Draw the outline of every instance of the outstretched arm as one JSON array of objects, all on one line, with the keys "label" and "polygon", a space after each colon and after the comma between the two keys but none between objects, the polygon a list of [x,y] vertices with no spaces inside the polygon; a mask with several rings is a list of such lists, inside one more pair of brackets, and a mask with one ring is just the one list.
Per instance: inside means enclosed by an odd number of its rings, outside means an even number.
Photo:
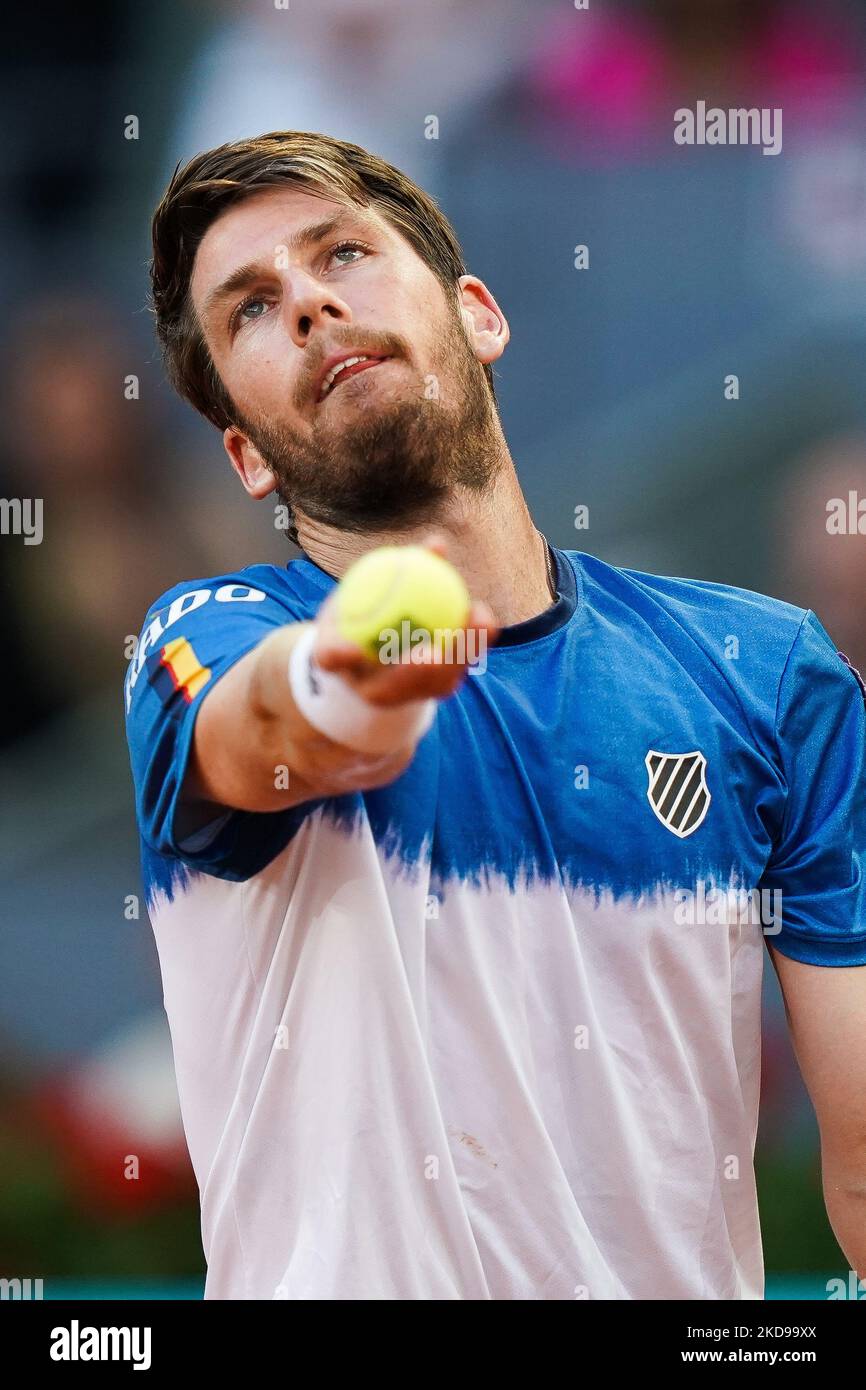
[{"label": "outstretched arm", "polygon": [[[216,807],[258,812],[278,811],[309,800],[384,785],[398,777],[413,758],[418,736],[373,757],[338,743],[309,723],[298,707],[287,675],[291,650],[311,624],[294,622],[272,632],[225,674],[204,699],[196,722],[191,761],[181,794],[187,818],[205,821]],[[382,664],[339,635],[334,614],[335,590],[317,614],[313,660],[323,670],[335,673],[371,706],[394,709],[428,699],[443,699],[453,693],[465,677],[468,663],[446,661],[435,651],[402,664]],[[498,629],[486,604],[473,603],[465,626],[494,639]],[[275,768],[288,768],[288,787],[275,785]],[[441,551],[441,544],[431,543],[430,548]]]}]

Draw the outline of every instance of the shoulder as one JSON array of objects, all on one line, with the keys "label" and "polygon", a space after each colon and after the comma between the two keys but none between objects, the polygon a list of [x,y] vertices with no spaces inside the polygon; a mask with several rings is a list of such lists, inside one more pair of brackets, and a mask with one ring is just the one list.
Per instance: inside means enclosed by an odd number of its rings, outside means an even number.
[{"label": "shoulder", "polygon": [[582,552],[567,552],[582,575],[589,604],[629,610],[657,631],[677,629],[686,637],[699,645],[709,644],[713,649],[730,638],[753,645],[758,641],[764,652],[783,664],[803,627],[816,622],[810,611],[762,593],[731,585],[682,577],[657,575],[609,564]]},{"label": "shoulder", "polygon": [[300,609],[317,604],[323,596],[306,571],[315,568],[300,561],[294,561],[285,567],[267,564],[254,564],[238,570],[208,577],[188,579],[177,583],[160,595],[150,606],[144,621],[144,626],[157,619],[165,623],[169,613],[181,616],[209,605],[226,605],[238,603],[259,603],[270,600]]},{"label": "shoulder", "polygon": [[650,683],[674,681],[683,698],[689,694],[712,705],[725,720],[771,754],[777,740],[780,705],[786,695],[795,700],[813,671],[821,669],[843,697],[851,679],[824,629],[811,611],[747,588],[701,580],[653,574],[611,565],[580,552],[569,552],[579,575],[589,622],[599,622],[604,630],[616,634],[616,646],[623,648],[622,661]]},{"label": "shoulder", "polygon": [[185,580],[162,593],[149,608],[131,653],[125,683],[126,708],[131,709],[132,694],[145,667],[161,668],[169,661],[177,665],[178,653],[187,666],[211,672],[224,669],[268,633],[268,629],[313,617],[333,580],[308,560],[302,559],[283,567],[261,564],[210,577]]}]

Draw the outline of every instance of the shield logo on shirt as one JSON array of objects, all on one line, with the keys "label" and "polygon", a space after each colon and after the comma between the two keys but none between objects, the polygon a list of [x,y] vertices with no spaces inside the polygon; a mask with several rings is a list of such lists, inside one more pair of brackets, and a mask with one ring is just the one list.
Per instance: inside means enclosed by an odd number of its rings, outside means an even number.
[{"label": "shield logo on shirt", "polygon": [[655,814],[665,827],[681,839],[693,833],[703,822],[711,801],[711,795],[705,781],[706,759],[700,751],[672,754],[649,750],[645,759],[649,781],[647,796]]}]

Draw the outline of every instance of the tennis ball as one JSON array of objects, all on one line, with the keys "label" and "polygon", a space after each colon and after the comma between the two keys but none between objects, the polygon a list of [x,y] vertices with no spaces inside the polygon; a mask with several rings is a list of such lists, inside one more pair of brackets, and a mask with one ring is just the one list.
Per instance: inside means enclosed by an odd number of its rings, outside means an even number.
[{"label": "tennis ball", "polygon": [[436,631],[449,631],[465,626],[470,607],[470,597],[462,577],[452,565],[437,554],[417,545],[379,547],[365,554],[349,568],[338,586],[335,603],[337,625],[341,636],[363,648],[368,655],[376,658],[385,644],[394,644],[402,654],[410,646],[420,645],[425,638],[433,639]]}]

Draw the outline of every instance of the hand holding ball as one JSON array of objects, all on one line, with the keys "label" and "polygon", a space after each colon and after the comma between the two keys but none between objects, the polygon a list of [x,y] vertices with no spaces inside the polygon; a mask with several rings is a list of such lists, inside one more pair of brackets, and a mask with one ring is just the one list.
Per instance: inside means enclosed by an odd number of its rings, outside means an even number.
[{"label": "hand holding ball", "polygon": [[470,608],[470,595],[460,574],[449,562],[434,552],[418,545],[380,547],[365,554],[349,568],[338,586],[335,601],[335,615],[340,636],[359,646],[372,658],[378,658],[386,644],[405,652],[407,639],[413,644],[428,640],[435,644],[436,633],[453,632],[466,626]]},{"label": "hand holding ball", "polygon": [[[365,554],[351,566],[326,601],[324,611],[314,623],[305,624],[290,653],[289,681],[298,709],[310,724],[334,741],[373,759],[393,754],[402,769],[399,754],[412,751],[434,721],[438,702],[454,693],[469,668],[466,635],[495,638],[499,627],[486,604],[472,601],[460,573],[433,548],[413,545],[380,547]],[[379,775],[368,769],[364,777]]]}]

